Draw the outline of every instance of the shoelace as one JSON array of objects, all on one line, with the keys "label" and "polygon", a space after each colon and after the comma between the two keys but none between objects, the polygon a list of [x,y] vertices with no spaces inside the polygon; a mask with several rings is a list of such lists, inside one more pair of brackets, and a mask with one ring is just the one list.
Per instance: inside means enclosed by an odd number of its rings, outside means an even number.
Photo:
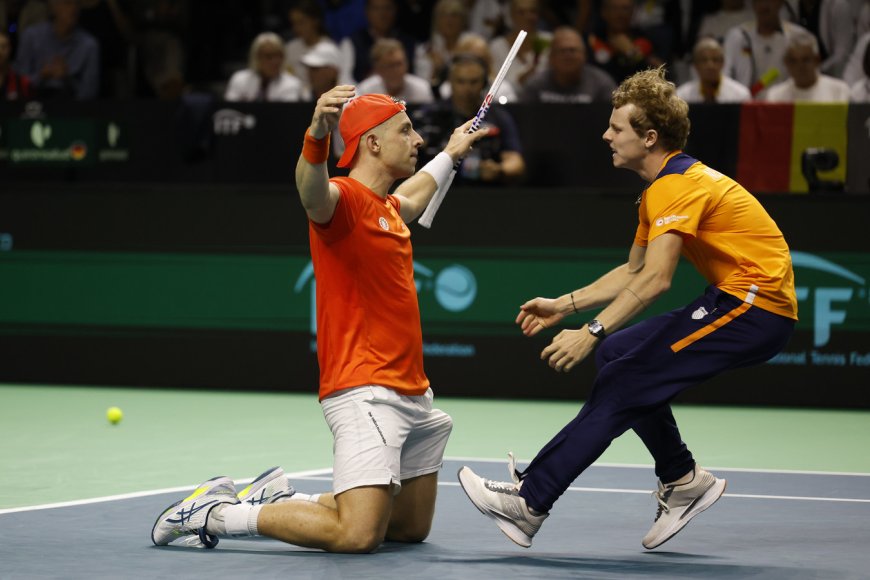
[{"label": "shoelace", "polygon": [[496,480],[488,480],[484,479],[484,484],[487,488],[494,492],[498,493],[502,493],[512,495],[516,495],[517,491],[517,485],[512,483],[495,481]]},{"label": "shoelace", "polygon": [[663,493],[660,491],[656,491],[652,492],[652,495],[656,500],[659,505],[654,521],[658,521],[664,511],[664,513],[669,513],[669,506],[667,505],[667,501],[673,491],[673,487],[667,487]]}]

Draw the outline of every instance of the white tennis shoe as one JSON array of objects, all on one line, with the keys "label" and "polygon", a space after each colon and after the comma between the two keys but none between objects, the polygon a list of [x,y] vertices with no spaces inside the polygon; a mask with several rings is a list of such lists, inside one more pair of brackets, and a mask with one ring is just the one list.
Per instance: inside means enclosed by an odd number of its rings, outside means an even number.
[{"label": "white tennis shoe", "polygon": [[677,534],[694,517],[713,505],[723,494],[727,484],[726,480],[717,478],[703,468],[695,466],[694,477],[690,482],[680,485],[658,483],[658,490],[652,493],[658,504],[658,508],[654,524],[642,541],[643,546],[648,549],[656,548]]},{"label": "white tennis shoe", "polygon": [[514,460],[511,454],[510,470],[514,483],[487,480],[477,475],[466,465],[458,471],[458,479],[463,489],[471,501],[480,512],[494,520],[496,524],[507,537],[522,547],[531,547],[533,537],[549,514],[534,515],[529,509],[524,498],[518,494],[521,484],[516,477]]},{"label": "white tennis shoe", "polygon": [[265,471],[244,488],[238,492],[237,497],[240,502],[253,505],[270,504],[290,500],[296,491],[290,484],[282,468],[276,466]]},{"label": "white tennis shoe", "polygon": [[232,479],[224,476],[220,476],[208,480],[196,488],[191,495],[171,505],[159,515],[152,529],[151,538],[155,545],[164,546],[179,538],[196,535],[203,546],[207,548],[214,548],[218,543],[218,537],[206,533],[205,528],[209,513],[217,506],[223,504],[240,504]]}]

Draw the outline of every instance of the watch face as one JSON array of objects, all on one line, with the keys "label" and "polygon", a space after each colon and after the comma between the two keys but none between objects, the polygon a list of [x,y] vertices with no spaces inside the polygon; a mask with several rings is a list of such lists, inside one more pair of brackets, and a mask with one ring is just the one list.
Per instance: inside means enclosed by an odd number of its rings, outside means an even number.
[{"label": "watch face", "polygon": [[589,332],[595,336],[601,338],[604,334],[604,327],[598,320],[593,320],[588,323]]}]

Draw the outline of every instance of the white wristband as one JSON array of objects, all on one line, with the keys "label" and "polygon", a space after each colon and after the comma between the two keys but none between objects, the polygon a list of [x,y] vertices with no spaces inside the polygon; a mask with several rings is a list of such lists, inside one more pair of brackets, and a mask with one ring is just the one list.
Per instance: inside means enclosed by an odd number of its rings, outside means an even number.
[{"label": "white wristband", "polygon": [[420,171],[425,172],[431,175],[435,181],[438,189],[442,189],[449,179],[454,164],[452,158],[446,153],[442,151],[424,166]]}]

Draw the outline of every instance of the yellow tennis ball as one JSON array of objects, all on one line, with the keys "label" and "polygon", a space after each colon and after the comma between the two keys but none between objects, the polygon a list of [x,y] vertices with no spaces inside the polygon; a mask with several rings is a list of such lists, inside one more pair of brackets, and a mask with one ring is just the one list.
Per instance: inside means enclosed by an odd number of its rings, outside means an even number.
[{"label": "yellow tennis ball", "polygon": [[119,407],[113,406],[108,409],[106,414],[108,421],[112,424],[118,424],[122,420],[123,416],[123,412]]}]

